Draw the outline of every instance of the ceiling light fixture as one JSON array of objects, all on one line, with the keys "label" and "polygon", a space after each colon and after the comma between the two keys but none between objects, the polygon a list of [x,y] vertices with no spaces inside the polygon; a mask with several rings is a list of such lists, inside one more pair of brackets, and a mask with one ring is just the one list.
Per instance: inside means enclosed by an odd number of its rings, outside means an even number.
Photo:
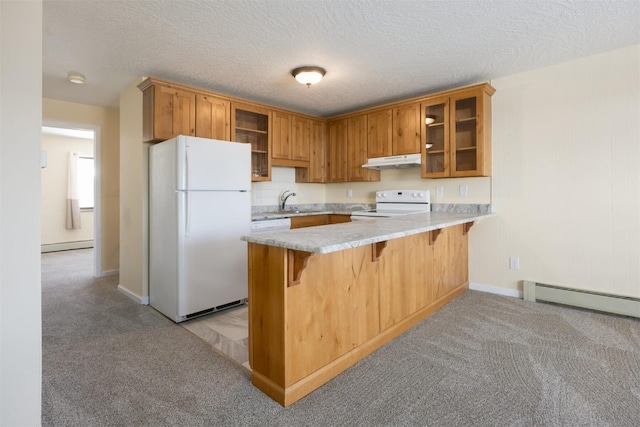
[{"label": "ceiling light fixture", "polygon": [[326,72],[323,68],[314,66],[302,66],[304,67],[299,67],[291,71],[291,73],[296,80],[302,84],[304,84],[308,87],[319,82],[324,76]]},{"label": "ceiling light fixture", "polygon": [[80,73],[76,72],[69,72],[67,78],[69,82],[76,84],[82,84],[86,81],[85,76]]}]

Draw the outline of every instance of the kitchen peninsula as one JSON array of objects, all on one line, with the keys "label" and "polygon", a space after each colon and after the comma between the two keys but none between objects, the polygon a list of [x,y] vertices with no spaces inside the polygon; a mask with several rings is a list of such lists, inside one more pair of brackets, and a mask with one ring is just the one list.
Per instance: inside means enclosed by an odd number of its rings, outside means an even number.
[{"label": "kitchen peninsula", "polygon": [[274,232],[258,233],[241,237],[248,243],[249,273],[249,360],[252,370],[252,383],[283,406],[288,406],[316,389],[463,293],[468,289],[468,232],[474,222],[495,214],[459,214],[431,212],[388,218],[376,219]]}]

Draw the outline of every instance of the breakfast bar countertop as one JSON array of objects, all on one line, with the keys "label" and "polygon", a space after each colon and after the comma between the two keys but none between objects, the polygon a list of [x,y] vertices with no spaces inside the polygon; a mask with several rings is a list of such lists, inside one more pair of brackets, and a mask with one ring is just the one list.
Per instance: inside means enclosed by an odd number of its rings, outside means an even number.
[{"label": "breakfast bar countertop", "polygon": [[351,222],[288,230],[256,233],[242,236],[242,240],[247,242],[308,252],[324,254],[411,235],[471,222],[495,216],[495,213],[481,214],[452,213],[440,212],[430,212],[383,218],[357,220]]}]

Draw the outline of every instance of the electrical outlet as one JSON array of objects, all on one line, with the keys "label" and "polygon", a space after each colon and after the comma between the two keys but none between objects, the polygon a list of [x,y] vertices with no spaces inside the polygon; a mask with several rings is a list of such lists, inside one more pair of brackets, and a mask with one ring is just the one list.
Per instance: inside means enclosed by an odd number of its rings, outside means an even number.
[{"label": "electrical outlet", "polygon": [[347,192],[347,198],[352,198],[353,196],[353,194],[352,189],[348,189]]},{"label": "electrical outlet", "polygon": [[443,197],[443,186],[437,186],[436,189],[436,196],[439,197]]},{"label": "electrical outlet", "polygon": [[466,197],[468,193],[468,186],[466,185],[460,185],[459,188],[459,195],[462,197]]},{"label": "electrical outlet", "polygon": [[301,194],[301,198],[305,198],[307,197],[307,193],[306,191],[302,191]]},{"label": "electrical outlet", "polygon": [[515,257],[509,257],[509,263],[510,269],[514,270],[518,270],[520,267],[519,258]]}]

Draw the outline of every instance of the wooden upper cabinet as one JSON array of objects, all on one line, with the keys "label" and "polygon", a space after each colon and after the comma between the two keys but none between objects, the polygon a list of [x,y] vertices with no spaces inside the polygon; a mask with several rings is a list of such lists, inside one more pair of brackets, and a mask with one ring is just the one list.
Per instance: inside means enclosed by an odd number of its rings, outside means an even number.
[{"label": "wooden upper cabinet", "polygon": [[[485,83],[361,111],[327,121],[252,103],[237,101],[225,96],[154,78],[148,78],[137,86],[143,93],[143,142],[157,142],[183,135],[252,143],[252,176],[255,181],[270,180],[271,165],[296,167],[296,182],[327,182],[372,181],[381,179],[379,171],[364,169],[360,166],[369,158],[422,153],[422,178],[491,176],[491,97],[495,90],[489,83]],[[425,123],[427,116],[436,117],[432,123]]]},{"label": "wooden upper cabinet", "polygon": [[368,138],[367,115],[358,115],[360,116],[350,117],[347,121],[347,162],[348,172],[347,181],[379,181],[380,177],[380,172],[376,170],[370,170],[361,166],[367,162],[367,142]]},{"label": "wooden upper cabinet", "polygon": [[270,157],[272,117],[269,109],[250,104],[232,103],[231,108],[232,127],[231,139],[235,142],[246,143],[251,145],[251,153],[252,181],[271,181],[271,155]]},{"label": "wooden upper cabinet", "polygon": [[416,103],[398,107],[394,109],[393,126],[394,130],[393,137],[393,155],[412,154],[420,153],[421,130],[420,115],[421,117],[420,103]]},{"label": "wooden upper cabinet", "polygon": [[328,125],[328,178],[327,182],[346,182],[348,177],[347,162],[347,119],[339,119],[341,120],[330,121]]},{"label": "wooden upper cabinet", "polygon": [[205,138],[229,141],[231,140],[230,115],[230,103],[226,100],[212,96],[196,94],[196,105],[195,136]]},{"label": "wooden upper cabinet", "polygon": [[450,163],[450,121],[449,96],[442,96],[430,99],[422,104],[423,117],[421,122],[425,123],[425,119],[428,118],[434,123],[425,124],[425,129],[422,134],[423,138],[422,149],[423,153],[422,158],[422,176],[432,178],[449,177]]},{"label": "wooden upper cabinet", "polygon": [[310,149],[311,127],[311,120],[307,118],[296,116],[292,116],[291,125],[291,131],[292,135],[291,142],[291,160],[310,161]]},{"label": "wooden upper cabinet", "polygon": [[296,182],[319,183],[325,183],[328,179],[327,152],[327,127],[325,121],[315,120],[309,120],[309,164],[308,168],[296,168]]},{"label": "wooden upper cabinet", "polygon": [[[496,90],[488,84],[482,84],[471,88],[453,91],[448,96],[444,95],[423,101],[422,108],[422,121],[425,127],[422,149],[422,177],[427,178],[456,177],[491,176],[491,96]],[[434,117],[434,123],[426,124],[424,120],[429,116]]]},{"label": "wooden upper cabinet", "polygon": [[308,167],[309,157],[310,131],[310,120],[306,118],[293,115],[283,112],[275,111],[273,114],[272,164],[282,166]]},{"label": "wooden upper cabinet", "polygon": [[273,113],[273,124],[272,147],[271,157],[274,159],[291,159],[291,141],[290,137],[291,117],[289,114],[277,111]]},{"label": "wooden upper cabinet", "polygon": [[143,92],[143,142],[157,142],[169,139],[179,135],[195,136],[195,121],[196,93],[174,87],[148,78],[138,86]]},{"label": "wooden upper cabinet", "polygon": [[393,133],[393,127],[392,123],[393,113],[393,109],[389,109],[373,113],[367,114],[368,130],[367,150],[369,158],[391,156],[393,153],[393,147],[392,143]]}]

